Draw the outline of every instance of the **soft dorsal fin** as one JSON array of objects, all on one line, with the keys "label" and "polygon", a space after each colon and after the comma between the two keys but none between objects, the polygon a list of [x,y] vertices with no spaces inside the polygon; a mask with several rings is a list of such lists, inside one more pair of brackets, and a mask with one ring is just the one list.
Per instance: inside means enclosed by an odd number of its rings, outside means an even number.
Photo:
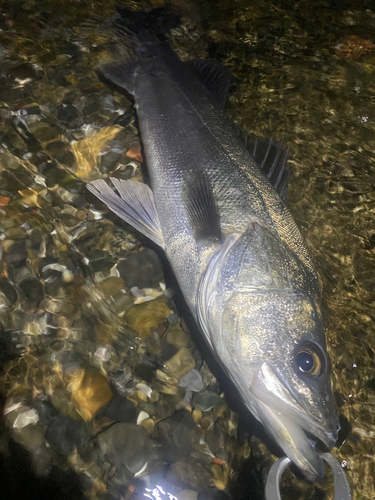
[{"label": "soft dorsal fin", "polygon": [[207,59],[209,60],[194,59],[185,63],[190,67],[197,77],[200,82],[215,96],[216,100],[220,106],[224,107],[226,102],[230,87],[236,82],[231,71],[228,67],[224,66],[221,62],[214,60]]},{"label": "soft dorsal fin", "polygon": [[246,147],[260,168],[267,177],[283,201],[286,202],[288,183],[292,173],[292,169],[287,163],[289,152],[289,148],[285,149],[283,146],[283,139],[276,144],[272,138],[268,140],[260,140],[253,135],[249,135],[244,132],[236,125],[235,129],[243,141]]},{"label": "soft dorsal fin", "polygon": [[163,248],[164,244],[160,222],[151,189],[145,184],[137,181],[121,180],[112,177],[111,180],[120,195],[117,195],[102,178],[86,185],[87,189],[110,208],[109,209],[150,239]]},{"label": "soft dorsal fin", "polygon": [[220,239],[221,235],[219,211],[215,199],[211,183],[207,175],[203,172],[198,172],[192,178],[192,174],[186,175],[184,181],[184,200],[190,224],[194,232],[194,236],[197,240],[201,240],[209,238]]}]

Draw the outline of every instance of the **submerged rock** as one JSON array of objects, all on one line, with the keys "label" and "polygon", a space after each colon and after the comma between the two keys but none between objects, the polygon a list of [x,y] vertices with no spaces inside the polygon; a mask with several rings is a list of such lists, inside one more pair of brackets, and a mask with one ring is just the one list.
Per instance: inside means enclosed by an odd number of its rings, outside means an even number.
[{"label": "submerged rock", "polygon": [[171,311],[164,297],[160,297],[150,301],[135,305],[126,312],[125,319],[128,325],[132,328],[143,338],[145,338],[150,335],[152,331],[156,330],[160,323],[166,320]]},{"label": "submerged rock", "polygon": [[218,394],[209,390],[204,391],[194,395],[193,402],[194,409],[202,411],[207,411],[213,408],[217,403],[222,402],[222,400]]},{"label": "submerged rock", "polygon": [[195,361],[189,350],[185,347],[182,347],[174,356],[165,363],[165,367],[168,373],[172,373],[175,377],[180,378],[186,374],[195,367]]},{"label": "submerged rock", "polygon": [[193,490],[186,490],[188,489],[181,491],[178,496],[178,500],[197,500],[198,498],[198,492]]},{"label": "submerged rock", "polygon": [[163,420],[157,424],[157,431],[160,442],[162,446],[162,452],[165,458],[169,461],[178,460],[186,458],[190,455],[193,445],[198,442],[201,435],[199,430],[196,426],[194,420],[189,412],[185,410],[181,410],[176,412],[170,417]]},{"label": "submerged rock", "polygon": [[78,411],[85,420],[91,420],[95,413],[97,412],[107,404],[112,397],[112,393],[106,377],[99,372],[91,371],[87,371],[80,369],[73,374],[69,387],[72,393],[72,399]]},{"label": "submerged rock", "polygon": [[164,280],[163,270],[159,259],[156,253],[150,249],[145,249],[137,253],[130,255],[126,260],[120,261],[117,266],[117,270],[122,278],[123,278],[128,288],[137,287],[140,289],[145,288],[158,288],[160,281]]},{"label": "submerged rock", "polygon": [[53,450],[65,456],[68,456],[72,454],[74,450],[80,447],[87,442],[89,438],[89,434],[85,424],[83,421],[78,421],[66,416],[60,415],[53,420],[47,429],[45,439]]},{"label": "submerged rock", "polygon": [[167,480],[173,484],[186,485],[193,485],[199,491],[206,488],[208,485],[213,486],[214,482],[211,472],[207,467],[198,461],[178,460],[171,465],[167,475]]},{"label": "submerged rock", "polygon": [[121,395],[117,394],[112,399],[104,409],[103,408],[102,414],[110,419],[118,422],[131,423],[136,421],[137,417],[137,412],[135,407],[133,403],[129,400]]},{"label": "submerged rock", "polygon": [[179,323],[174,323],[168,331],[166,337],[167,342],[172,345],[179,349],[183,347],[191,347],[193,344],[189,335],[189,334],[184,331],[181,327]]},{"label": "submerged rock", "polygon": [[132,477],[144,467],[147,463],[151,443],[147,431],[143,427],[128,423],[116,423],[108,429],[97,436],[96,441],[102,454],[111,464],[115,465],[117,469],[123,468],[127,476]]},{"label": "submerged rock", "polygon": [[202,390],[204,387],[204,383],[201,375],[199,371],[195,369],[192,369],[181,378],[179,383],[180,387],[187,388],[185,389],[190,390],[194,392],[198,392]]}]

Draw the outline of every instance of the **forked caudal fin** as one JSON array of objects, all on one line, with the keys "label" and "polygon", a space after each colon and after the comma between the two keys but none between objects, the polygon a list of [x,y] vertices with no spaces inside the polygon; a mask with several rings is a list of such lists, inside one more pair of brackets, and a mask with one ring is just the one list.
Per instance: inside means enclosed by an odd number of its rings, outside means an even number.
[{"label": "forked caudal fin", "polygon": [[110,208],[109,209],[132,226],[161,247],[164,248],[164,242],[159,218],[151,189],[145,184],[140,182],[127,180],[120,180],[115,178],[111,178],[112,183],[118,191],[119,195],[114,192],[103,179],[98,180],[86,185],[87,189]]},{"label": "forked caudal fin", "polygon": [[166,43],[166,35],[173,29],[180,25],[180,16],[172,10],[168,8],[160,7],[147,12],[141,11],[133,11],[126,9],[117,8],[117,16],[115,19],[115,29],[117,33],[119,42],[126,47],[127,56],[120,64],[116,63],[111,63],[101,66],[99,70],[104,77],[118,86],[131,93],[135,92],[135,83],[134,79],[138,68],[143,65],[147,68],[152,66],[154,58],[162,46],[170,48]]}]

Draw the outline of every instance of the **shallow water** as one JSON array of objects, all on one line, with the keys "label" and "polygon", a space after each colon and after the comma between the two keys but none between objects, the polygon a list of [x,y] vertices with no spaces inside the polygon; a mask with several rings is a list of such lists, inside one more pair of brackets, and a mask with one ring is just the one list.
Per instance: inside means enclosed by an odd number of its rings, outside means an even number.
[{"label": "shallow water", "polygon": [[[143,247],[136,234],[93,201],[83,186],[87,181],[114,174],[120,178],[141,178],[140,142],[130,101],[98,80],[96,66],[112,57],[113,46],[107,23],[115,8],[113,2],[101,2],[1,2],[0,33],[1,82],[0,93],[0,223],[2,252],[0,266],[1,378],[4,412],[0,446],[10,489],[15,465],[24,469],[24,484],[15,491],[21,497],[34,480],[43,497],[53,484],[61,498],[80,498],[82,490],[91,498],[133,498],[147,487],[153,492],[154,484],[138,484],[133,474],[160,473],[168,462],[167,482],[178,498],[207,498],[230,490],[234,498],[262,497],[263,481],[274,458],[258,438],[243,431],[237,417],[220,396],[223,390],[203,360],[175,306],[168,289],[163,295],[161,267],[154,255],[125,263]],[[374,433],[375,429],[374,323],[375,287],[375,168],[373,151],[375,143],[375,13],[366,2],[281,1],[185,2],[172,2],[183,15],[182,27],[172,33],[173,46],[182,58],[215,57],[230,66],[239,83],[228,104],[229,115],[247,131],[263,138],[285,139],[293,169],[287,201],[318,266],[323,285],[328,342],[335,395],[342,417],[341,446],[331,451],[344,465],[355,500],[375,497]],[[296,499],[330,498],[332,486],[329,477],[319,485],[310,487],[287,472],[283,485],[284,497]],[[205,386],[189,396],[178,381],[195,366]],[[129,419],[116,429],[128,444],[135,435],[133,447],[117,448],[110,431],[120,412]],[[168,436],[175,430],[178,439],[186,439],[180,449]],[[141,2],[140,7],[160,6],[164,2]],[[203,433],[206,445],[199,444]]]}]

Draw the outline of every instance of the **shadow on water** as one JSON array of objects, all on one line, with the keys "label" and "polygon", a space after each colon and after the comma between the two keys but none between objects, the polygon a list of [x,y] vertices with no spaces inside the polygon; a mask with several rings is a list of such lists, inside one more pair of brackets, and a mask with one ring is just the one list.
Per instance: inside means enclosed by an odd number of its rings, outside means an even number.
[{"label": "shadow on water", "polygon": [[78,475],[71,471],[65,471],[55,466],[47,477],[37,477],[33,471],[30,457],[26,450],[12,439],[9,439],[8,448],[6,453],[0,451],[0,484],[1,498],[10,500],[84,500],[85,497],[82,492],[80,487]]}]

